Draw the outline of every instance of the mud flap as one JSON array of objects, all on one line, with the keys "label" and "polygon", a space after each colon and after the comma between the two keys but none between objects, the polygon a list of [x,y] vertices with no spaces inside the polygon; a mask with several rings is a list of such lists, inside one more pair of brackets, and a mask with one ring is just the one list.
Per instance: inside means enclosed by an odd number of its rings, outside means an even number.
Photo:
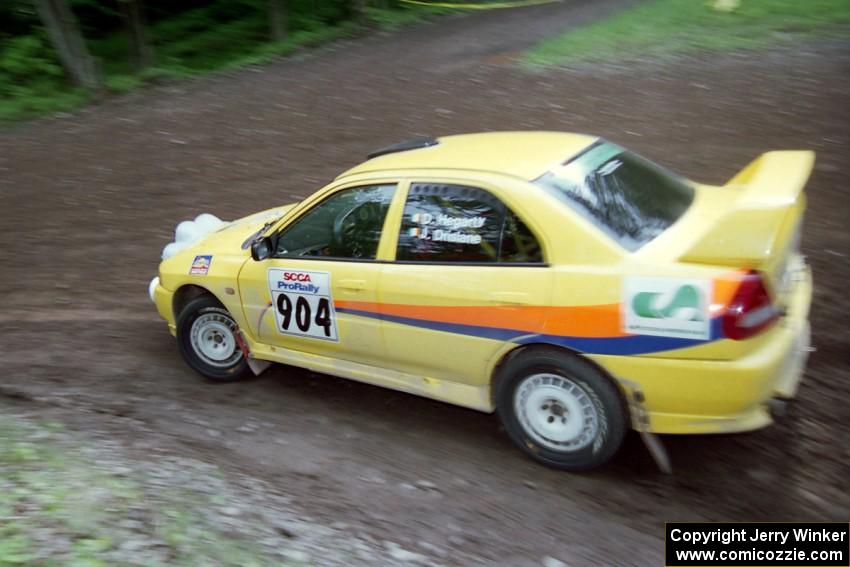
[{"label": "mud flap", "polygon": [[251,353],[247,342],[244,338],[240,329],[236,329],[235,337],[238,345],[249,367],[256,377],[258,376],[268,368],[272,363],[269,361],[255,359]]},{"label": "mud flap", "polygon": [[256,376],[260,375],[263,372],[272,364],[270,361],[256,359],[250,356],[246,359],[249,367]]},{"label": "mud flap", "polygon": [[668,454],[659,437],[655,434],[649,431],[649,415],[644,405],[645,398],[638,384],[624,379],[618,380],[622,385],[627,396],[633,428],[639,433],[641,438],[660,471],[665,474],[672,474],[672,465]]}]

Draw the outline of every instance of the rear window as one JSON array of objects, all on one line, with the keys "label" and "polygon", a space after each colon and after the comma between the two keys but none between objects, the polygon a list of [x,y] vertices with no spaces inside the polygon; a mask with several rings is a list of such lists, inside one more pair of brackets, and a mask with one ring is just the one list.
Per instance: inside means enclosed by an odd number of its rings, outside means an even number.
[{"label": "rear window", "polygon": [[405,204],[402,223],[397,246],[396,260],[409,262],[468,263],[490,263],[539,264],[543,262],[541,248],[537,240],[525,224],[505,204],[492,194],[480,188],[450,184],[430,183],[412,183]]},{"label": "rear window", "polygon": [[533,181],[556,196],[593,223],[629,251],[635,251],[664,231],[683,215],[693,201],[694,189],[683,180],[650,161],[609,142],[599,141],[580,154]]}]

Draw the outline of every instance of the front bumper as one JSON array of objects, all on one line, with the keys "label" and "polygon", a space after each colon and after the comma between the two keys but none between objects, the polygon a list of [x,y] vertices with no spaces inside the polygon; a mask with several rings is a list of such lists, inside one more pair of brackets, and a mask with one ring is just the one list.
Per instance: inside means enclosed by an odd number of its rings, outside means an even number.
[{"label": "front bumper", "polygon": [[159,277],[154,277],[149,284],[149,295],[151,299],[155,304],[159,315],[168,322],[169,329],[172,335],[176,336],[176,322],[172,307],[173,303],[173,293],[162,286]]},{"label": "front bumper", "polygon": [[157,276],[152,279],[149,285],[149,296],[152,302],[156,302],[155,295],[155,291],[160,282],[160,278]]}]

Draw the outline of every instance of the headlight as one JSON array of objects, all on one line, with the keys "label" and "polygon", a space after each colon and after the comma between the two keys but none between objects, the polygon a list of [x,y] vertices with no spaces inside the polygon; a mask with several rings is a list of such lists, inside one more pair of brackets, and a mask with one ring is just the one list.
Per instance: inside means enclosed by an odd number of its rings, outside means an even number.
[{"label": "headlight", "polygon": [[157,276],[152,279],[149,285],[149,294],[151,301],[155,302],[155,292],[156,288],[160,281],[160,278]]}]

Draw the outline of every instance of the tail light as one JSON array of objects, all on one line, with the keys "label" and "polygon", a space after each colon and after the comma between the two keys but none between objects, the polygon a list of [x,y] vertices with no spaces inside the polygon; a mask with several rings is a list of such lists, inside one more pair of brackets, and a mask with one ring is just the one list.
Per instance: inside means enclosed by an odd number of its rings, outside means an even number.
[{"label": "tail light", "polygon": [[722,320],[722,328],[725,336],[733,340],[741,340],[749,338],[768,328],[777,321],[780,315],[780,310],[775,307],[765,286],[762,275],[756,271],[749,271],[743,278]]}]

